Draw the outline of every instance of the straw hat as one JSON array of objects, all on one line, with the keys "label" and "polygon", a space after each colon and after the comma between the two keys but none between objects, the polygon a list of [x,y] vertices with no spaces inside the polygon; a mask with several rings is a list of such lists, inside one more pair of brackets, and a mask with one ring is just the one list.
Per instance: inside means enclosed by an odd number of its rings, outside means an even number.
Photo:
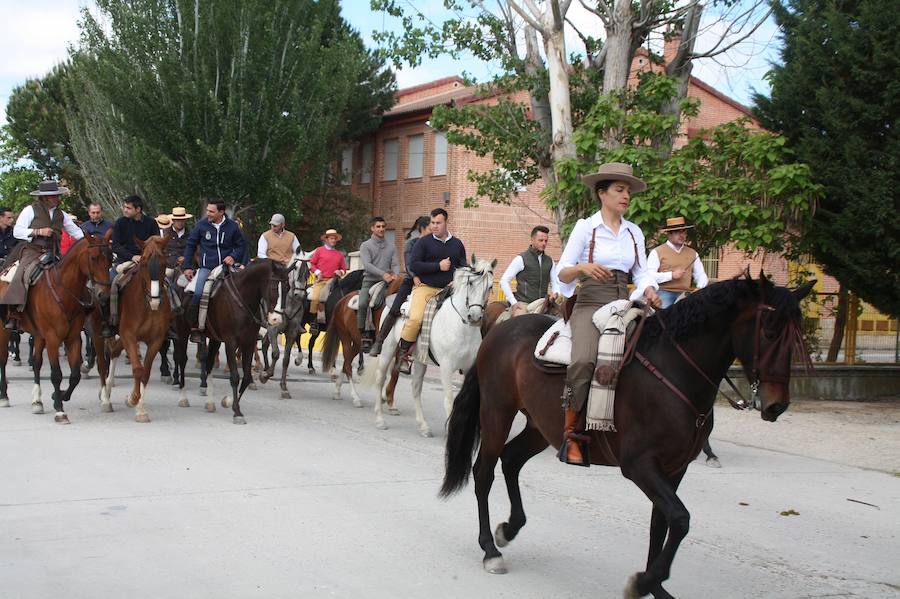
[{"label": "straw hat", "polygon": [[666,226],[660,229],[661,232],[667,232],[683,230],[689,229],[694,227],[694,225],[686,224],[684,217],[680,216],[679,217],[667,218]]},{"label": "straw hat", "polygon": [[599,181],[624,181],[629,183],[631,188],[631,192],[640,192],[646,190],[647,186],[645,182],[633,175],[632,166],[626,163],[614,162],[604,164],[599,167],[597,172],[582,177],[582,182],[593,192],[595,185]]},{"label": "straw hat", "polygon": [[186,208],[179,206],[177,206],[172,209],[171,218],[173,220],[186,220],[192,218],[193,216],[192,214],[186,213]]},{"label": "straw hat", "polygon": [[37,190],[30,192],[30,196],[53,196],[66,195],[70,193],[70,191],[67,187],[59,186],[57,181],[53,180],[45,180],[40,183]]},{"label": "straw hat", "polygon": [[167,214],[160,214],[155,219],[160,228],[167,228],[171,226],[171,215]]},{"label": "straw hat", "polygon": [[336,241],[338,242],[342,240],[342,236],[338,233],[336,229],[328,229],[320,238],[320,240],[325,241],[326,237],[327,237],[332,235],[336,237]]}]

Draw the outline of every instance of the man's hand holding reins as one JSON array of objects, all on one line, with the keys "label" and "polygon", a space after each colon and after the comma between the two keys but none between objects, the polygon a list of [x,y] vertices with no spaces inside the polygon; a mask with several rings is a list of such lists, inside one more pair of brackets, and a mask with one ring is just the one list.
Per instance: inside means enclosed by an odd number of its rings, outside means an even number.
[{"label": "man's hand holding reins", "polygon": [[648,304],[655,309],[660,309],[662,305],[661,300],[657,294],[655,289],[651,287],[647,287],[644,291],[644,296]]},{"label": "man's hand holding reins", "polygon": [[451,268],[452,264],[449,258],[445,258],[439,262],[439,264],[440,270],[445,272],[450,270],[449,269]]}]

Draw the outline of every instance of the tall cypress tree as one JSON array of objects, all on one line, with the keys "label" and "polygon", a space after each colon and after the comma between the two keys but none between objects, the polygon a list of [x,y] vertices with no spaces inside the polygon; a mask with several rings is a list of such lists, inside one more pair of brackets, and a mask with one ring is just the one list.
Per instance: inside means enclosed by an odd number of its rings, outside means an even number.
[{"label": "tall cypress tree", "polygon": [[835,279],[883,312],[900,316],[900,218],[898,214],[900,191],[900,121],[900,11],[895,0],[784,0],[775,3],[775,17],[784,37],[780,63],[770,71],[771,97],[755,96],[756,113],[767,128],[784,132],[798,159],[810,165],[814,178],[826,188],[806,241],[813,256]]}]

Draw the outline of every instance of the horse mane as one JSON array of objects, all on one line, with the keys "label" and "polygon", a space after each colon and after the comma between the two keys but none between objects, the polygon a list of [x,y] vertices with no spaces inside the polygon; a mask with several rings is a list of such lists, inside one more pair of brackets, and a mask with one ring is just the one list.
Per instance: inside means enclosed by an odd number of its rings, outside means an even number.
[{"label": "horse mane", "polygon": [[762,284],[766,296],[766,300],[775,310],[775,318],[779,320],[793,318],[799,315],[798,302],[787,289],[776,287],[767,279],[753,279],[746,271],[732,279],[718,282],[691,294],[683,300],[666,309],[659,311],[657,316],[650,317],[645,326],[643,335],[652,338],[661,337],[663,330],[660,324],[660,317],[665,323],[665,327],[676,340],[688,337],[704,329],[708,329],[714,324],[730,319],[740,307],[760,300],[760,285]]},{"label": "horse mane", "polygon": [[346,276],[337,280],[337,284],[341,290],[345,293],[352,291],[359,290],[361,287],[364,274],[364,269],[358,269],[348,273]]}]

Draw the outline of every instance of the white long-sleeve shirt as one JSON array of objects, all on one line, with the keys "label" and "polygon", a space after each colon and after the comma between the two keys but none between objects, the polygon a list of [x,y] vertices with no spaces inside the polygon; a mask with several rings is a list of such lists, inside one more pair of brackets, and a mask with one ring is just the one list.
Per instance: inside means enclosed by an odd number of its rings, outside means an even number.
[{"label": "white long-sleeve shirt", "polygon": [[[31,224],[34,218],[34,210],[32,206],[28,205],[22,210],[17,219],[14,227],[13,234],[15,238],[27,241],[31,241],[34,236],[34,229],[31,228]],[[75,224],[73,220],[69,214],[63,211],[63,227],[66,232],[77,241],[85,236],[83,230]],[[50,208],[49,213],[52,218],[58,208]]]},{"label": "white long-sleeve shirt", "polygon": [[[623,218],[617,235],[604,222],[599,211],[587,219],[580,219],[576,224],[571,234],[558,264],[558,271],[583,263],[589,262],[588,255],[592,234],[596,230],[593,263],[599,264],[611,270],[631,272],[635,288],[629,299],[635,300],[642,299],[644,291],[648,286],[658,290],[658,285],[648,270],[644,235],[638,226]],[[578,278],[569,283],[560,282],[560,292],[567,297],[571,297],[575,291]],[[635,243],[637,247],[638,261],[635,260]]]},{"label": "white long-sleeve shirt", "polygon": [[[657,250],[655,249],[650,252],[648,259],[648,268],[658,285],[672,280],[672,271],[659,272],[660,260]],[[693,261],[692,272],[693,280],[697,289],[705,288],[710,282],[699,257]],[[667,240],[666,244],[674,251],[680,254],[685,246],[677,247]]]},{"label": "white long-sleeve shirt", "polygon": [[[516,255],[501,277],[500,281],[500,285],[506,299],[511,305],[515,305],[518,301],[515,297],[509,282],[518,275],[525,267],[523,259],[521,255]],[[550,280],[551,290],[555,293],[559,293],[560,284],[557,278],[557,265],[552,263],[550,274]],[[538,261],[541,265],[544,258],[552,260],[550,257],[543,253],[538,255]]]},{"label": "white long-sleeve shirt", "polygon": [[[258,251],[257,258],[263,259],[268,258],[267,252],[268,248],[268,243],[265,235],[261,235],[258,242]],[[298,239],[295,234],[292,244],[292,253],[296,253],[297,250],[300,246]],[[283,231],[279,237],[287,233],[287,231]]]}]

